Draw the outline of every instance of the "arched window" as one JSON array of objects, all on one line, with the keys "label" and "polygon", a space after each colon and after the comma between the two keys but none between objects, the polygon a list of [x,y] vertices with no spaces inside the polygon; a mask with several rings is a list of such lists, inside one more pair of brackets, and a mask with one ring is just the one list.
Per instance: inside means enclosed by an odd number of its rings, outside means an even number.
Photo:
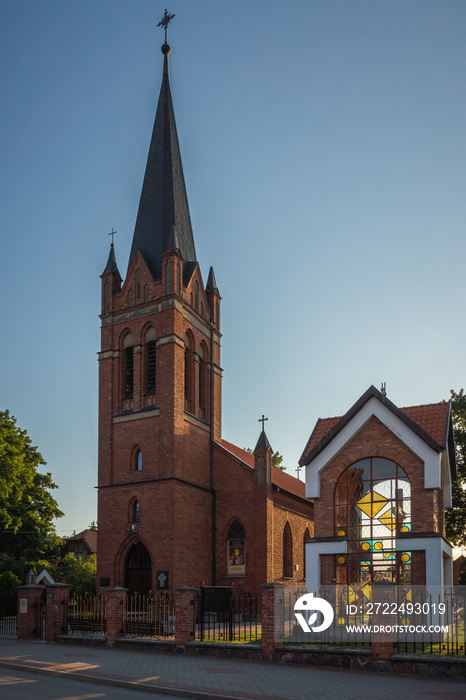
[{"label": "arched window", "polygon": [[167,261],[165,269],[165,293],[170,295],[171,291],[171,261]]},{"label": "arched window", "polygon": [[411,529],[411,490],[408,476],[400,466],[391,460],[379,457],[373,457],[361,460],[347,468],[341,475],[335,487],[335,535],[347,540],[347,555],[335,555],[336,582],[343,584],[350,583],[356,590],[369,583],[378,582],[409,584],[411,580],[411,552],[397,551],[396,542],[398,533],[409,533]]},{"label": "arched window", "polygon": [[207,401],[206,403],[207,387],[205,353],[203,344],[201,344],[199,348],[199,401],[200,417],[204,419],[206,418],[206,411]]},{"label": "arched window", "polygon": [[135,523],[139,523],[140,521],[140,506],[139,501],[135,500],[133,505],[132,512],[132,522]]},{"label": "arched window", "polygon": [[145,338],[145,367],[146,389],[146,394],[154,394],[156,389],[156,333],[154,328],[150,327],[146,333]]},{"label": "arched window", "polygon": [[283,578],[293,578],[293,547],[292,534],[290,526],[288,522],[287,522],[284,529],[283,536]]},{"label": "arched window", "polygon": [[192,340],[187,332],[185,335],[185,359],[184,374],[185,396],[185,409],[191,412],[192,408],[193,377],[193,357]]},{"label": "arched window", "polygon": [[310,532],[308,528],[307,527],[304,534],[303,543],[303,567],[302,578],[306,578],[306,541],[310,539],[311,537]]},{"label": "arched window", "polygon": [[142,471],[142,452],[138,449],[137,449],[135,454],[134,461],[134,470],[137,471]]},{"label": "arched window", "polygon": [[234,520],[228,531],[227,540],[227,573],[230,575],[234,574],[245,575],[246,571],[246,559],[245,536],[245,532],[242,524],[238,520]]},{"label": "arched window", "polygon": [[107,313],[109,310],[110,287],[109,282],[107,279],[104,285],[104,313]]},{"label": "arched window", "polygon": [[179,297],[180,296],[181,288],[181,269],[180,265],[177,265],[176,286],[176,293]]},{"label": "arched window", "polygon": [[123,396],[126,398],[131,398],[133,394],[134,384],[134,365],[133,344],[134,340],[131,333],[127,333],[123,342]]},{"label": "arched window", "polygon": [[141,299],[141,283],[142,273],[141,269],[138,269],[135,274],[135,278],[136,298],[136,303],[140,303]]},{"label": "arched window", "polygon": [[190,305],[193,306],[193,294],[191,291],[190,296]]}]

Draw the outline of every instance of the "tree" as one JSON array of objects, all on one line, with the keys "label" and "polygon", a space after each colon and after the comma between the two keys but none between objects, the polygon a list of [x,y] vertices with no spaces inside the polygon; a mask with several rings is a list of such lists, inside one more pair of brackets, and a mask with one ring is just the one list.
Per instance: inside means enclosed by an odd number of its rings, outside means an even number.
[{"label": "tree", "polygon": [[446,534],[449,540],[454,544],[458,546],[466,546],[466,540],[466,425],[466,396],[462,388],[458,393],[451,390],[452,414],[455,443],[458,478],[452,485],[452,507],[446,510]]},{"label": "tree", "polygon": [[53,520],[63,515],[50,491],[58,487],[53,482],[50,473],[39,473],[38,468],[46,464],[37,448],[33,446],[27,432],[17,427],[15,418],[6,411],[0,411],[0,552],[9,558],[2,568],[13,570],[20,575],[25,561],[46,560],[56,549],[60,540],[54,531]]},{"label": "tree", "polygon": [[[277,451],[272,455],[272,465],[283,471],[286,469],[284,465],[282,465],[283,460],[283,456]],[[244,450],[250,454],[253,454],[253,450],[250,448],[243,448]]]},{"label": "tree", "polygon": [[96,591],[96,582],[97,560],[96,554],[89,555],[89,557],[77,559],[73,553],[67,554],[53,571],[52,575],[57,582],[69,583],[70,587],[70,596],[84,594],[95,595]]}]

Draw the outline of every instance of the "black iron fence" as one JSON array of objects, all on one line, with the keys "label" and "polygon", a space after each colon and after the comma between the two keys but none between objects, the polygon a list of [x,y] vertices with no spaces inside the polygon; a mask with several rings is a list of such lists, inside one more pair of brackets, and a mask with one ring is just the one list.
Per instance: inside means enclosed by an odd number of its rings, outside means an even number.
[{"label": "black iron fence", "polygon": [[[370,647],[371,643],[371,634],[366,627],[368,616],[368,607],[369,601],[364,597],[358,602],[357,611],[349,616],[348,609],[351,599],[350,588],[345,586],[324,586],[319,589],[319,597],[330,603],[334,612],[334,621],[332,625],[321,632],[310,633],[303,628],[296,615],[295,604],[307,591],[303,588],[288,587],[280,595],[282,606],[281,616],[283,621],[283,638],[284,644],[337,647],[349,647],[353,648]],[[303,608],[300,614],[306,614]]]},{"label": "black iron fence", "polygon": [[405,601],[403,622],[408,630],[397,635],[396,649],[399,653],[441,655],[466,656],[466,586],[456,586],[448,588],[442,593],[433,594],[421,589],[412,591],[409,600]]},{"label": "black iron fence", "polygon": [[69,605],[64,607],[64,621],[63,628],[71,635],[91,635],[106,636],[107,606],[107,598],[102,593],[94,596],[90,595],[76,596],[69,599]]},{"label": "black iron fence", "polygon": [[161,639],[174,637],[175,627],[174,596],[164,591],[157,593],[127,595],[125,600],[124,619],[124,636],[131,637]]},{"label": "black iron fence", "polygon": [[197,600],[196,629],[196,638],[200,641],[248,643],[255,643],[261,640],[261,627],[260,612],[257,595],[246,591],[234,594],[231,588],[221,587],[201,587],[200,596]]}]

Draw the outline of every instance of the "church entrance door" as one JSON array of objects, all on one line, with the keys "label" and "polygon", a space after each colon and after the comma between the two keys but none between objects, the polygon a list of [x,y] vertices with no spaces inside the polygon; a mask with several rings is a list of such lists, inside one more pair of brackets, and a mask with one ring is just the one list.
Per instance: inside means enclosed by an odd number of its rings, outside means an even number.
[{"label": "church entrance door", "polygon": [[152,588],[151,581],[152,565],[150,555],[146,547],[140,542],[136,540],[130,550],[127,556],[125,570],[125,586],[131,592],[146,593]]}]

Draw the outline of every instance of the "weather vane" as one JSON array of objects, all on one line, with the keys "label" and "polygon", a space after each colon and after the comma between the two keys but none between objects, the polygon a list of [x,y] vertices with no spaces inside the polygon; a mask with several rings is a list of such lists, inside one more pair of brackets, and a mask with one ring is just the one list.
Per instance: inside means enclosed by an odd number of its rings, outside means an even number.
[{"label": "weather vane", "polygon": [[161,20],[157,25],[157,27],[160,27],[164,29],[165,33],[165,45],[167,42],[167,28],[172,19],[175,17],[175,14],[169,13],[165,8],[164,14]]}]

